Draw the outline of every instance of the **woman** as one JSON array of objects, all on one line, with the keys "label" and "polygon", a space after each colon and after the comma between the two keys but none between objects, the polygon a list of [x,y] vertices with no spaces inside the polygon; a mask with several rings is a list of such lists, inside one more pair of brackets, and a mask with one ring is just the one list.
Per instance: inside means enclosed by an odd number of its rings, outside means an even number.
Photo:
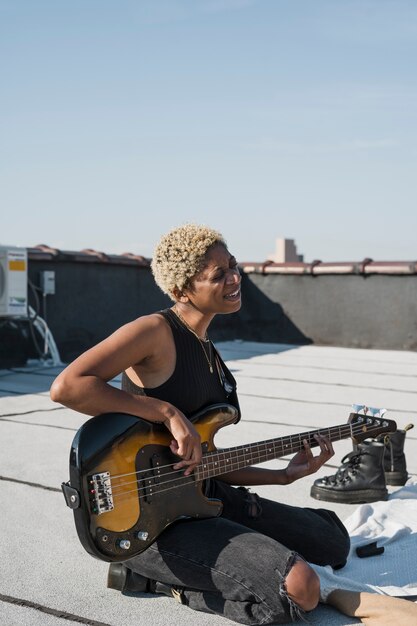
[{"label": "woman", "polygon": [[[330,440],[317,436],[320,452],[314,456],[307,442],[284,470],[249,467],[228,473],[205,484],[205,494],[223,500],[223,513],[217,518],[180,522],[167,528],[148,549],[123,564],[111,564],[109,572],[109,586],[126,591],[151,591],[171,594],[193,609],[219,614],[243,624],[285,623],[316,607],[320,597],[320,581],[309,562],[338,568],[345,564],[349,548],[349,540],[345,528],[333,512],[292,507],[260,498],[241,487],[265,484],[285,485],[317,471],[334,453]],[[194,414],[206,406],[218,402],[238,405],[235,381],[207,336],[208,327],[215,315],[237,312],[241,305],[240,276],[236,260],[230,253],[220,233],[204,226],[184,225],[171,231],[160,240],[151,263],[157,285],[174,301],[172,308],[139,318],[117,330],[114,334],[79,357],[58,376],[51,388],[51,399],[88,415],[113,412],[129,413],[153,422],[162,422],[172,435],[171,450],[179,457],[175,468],[190,475],[203,458],[200,437],[192,422]],[[122,371],[122,390],[107,383]]]}]

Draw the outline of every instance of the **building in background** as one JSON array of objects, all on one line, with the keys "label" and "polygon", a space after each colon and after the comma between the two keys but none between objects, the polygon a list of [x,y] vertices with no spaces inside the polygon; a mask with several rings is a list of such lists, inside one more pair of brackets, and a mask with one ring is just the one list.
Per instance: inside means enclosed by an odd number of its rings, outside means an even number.
[{"label": "building in background", "polygon": [[290,239],[276,238],[276,248],[273,254],[269,255],[268,259],[276,263],[300,262],[304,262],[304,256],[297,253],[297,249],[295,244],[295,240]]}]

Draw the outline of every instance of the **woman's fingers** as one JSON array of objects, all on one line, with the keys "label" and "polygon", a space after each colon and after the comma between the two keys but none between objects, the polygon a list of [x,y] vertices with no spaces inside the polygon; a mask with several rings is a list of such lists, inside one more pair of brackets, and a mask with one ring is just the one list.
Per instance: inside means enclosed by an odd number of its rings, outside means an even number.
[{"label": "woman's fingers", "polygon": [[176,470],[186,468],[184,474],[188,476],[201,461],[202,456],[202,452],[200,440],[195,441],[189,441],[180,446],[177,441],[171,442],[171,451],[175,454],[181,457],[181,460],[174,464],[173,468]]},{"label": "woman's fingers", "polygon": [[196,450],[189,459],[183,459],[173,465],[173,470],[179,470],[185,468],[184,475],[188,476],[187,475],[191,474],[195,467],[200,463],[201,459],[201,455]]},{"label": "woman's fingers", "polygon": [[182,414],[178,412],[170,421],[168,426],[174,438],[171,442],[170,448],[173,453],[180,457],[180,460],[173,465],[174,471],[186,467],[185,475],[189,475],[197,465],[201,462],[202,454],[200,435],[189,420]]},{"label": "woman's fingers", "polygon": [[329,458],[334,455],[334,450],[331,441],[327,438],[323,436],[317,434],[315,437],[319,444],[322,453],[326,454]]}]

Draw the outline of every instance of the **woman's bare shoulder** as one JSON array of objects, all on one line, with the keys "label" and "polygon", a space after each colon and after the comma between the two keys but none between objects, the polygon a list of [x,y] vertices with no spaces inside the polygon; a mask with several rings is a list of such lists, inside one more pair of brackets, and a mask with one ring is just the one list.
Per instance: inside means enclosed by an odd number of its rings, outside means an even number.
[{"label": "woman's bare shoulder", "polygon": [[88,350],[79,357],[64,370],[67,374],[82,375],[95,375],[103,379],[108,380],[128,368],[140,363],[150,362],[159,358],[164,345],[170,340],[170,330],[168,324],[160,314],[150,314],[138,318],[120,327],[104,340]]},{"label": "woman's bare shoulder", "polygon": [[158,333],[165,333],[169,330],[169,326],[163,315],[160,313],[152,313],[150,314],[141,316],[132,321],[127,323],[116,331],[117,334],[144,335]]}]

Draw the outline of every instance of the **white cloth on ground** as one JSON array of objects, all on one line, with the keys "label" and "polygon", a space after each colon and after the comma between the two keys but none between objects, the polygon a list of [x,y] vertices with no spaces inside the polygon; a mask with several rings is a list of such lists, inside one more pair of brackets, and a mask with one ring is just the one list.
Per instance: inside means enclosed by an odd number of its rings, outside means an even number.
[{"label": "white cloth on ground", "polygon": [[[410,479],[404,487],[391,494],[388,500],[359,506],[349,518],[344,522],[351,538],[351,548],[347,564],[342,570],[333,571],[331,567],[312,566],[319,576],[321,584],[321,600],[325,602],[330,592],[336,589],[345,589],[355,591],[365,591],[400,597],[417,596],[417,479]],[[378,547],[384,547],[383,554],[360,559],[356,554],[356,548],[376,541]]]}]

